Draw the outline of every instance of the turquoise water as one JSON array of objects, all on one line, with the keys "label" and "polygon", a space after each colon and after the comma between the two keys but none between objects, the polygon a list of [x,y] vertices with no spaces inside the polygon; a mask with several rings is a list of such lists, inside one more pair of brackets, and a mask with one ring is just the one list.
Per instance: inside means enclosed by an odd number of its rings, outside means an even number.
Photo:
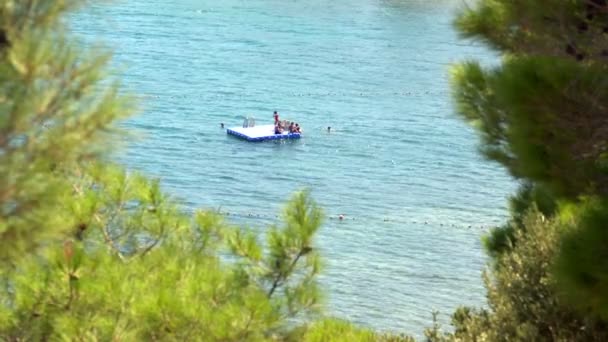
[{"label": "turquoise water", "polygon": [[[505,199],[515,186],[501,169],[481,159],[476,152],[476,138],[471,130],[454,116],[446,75],[450,63],[468,58],[481,59],[491,64],[495,58],[490,52],[470,42],[459,41],[450,24],[459,1],[405,1],[375,0],[293,1],[263,0],[185,1],[134,0],[90,8],[75,17],[75,31],[87,40],[102,41],[115,50],[115,63],[128,88],[142,96],[143,112],[126,124],[146,137],[130,143],[120,158],[131,168],[162,178],[165,188],[190,209],[204,207],[230,212],[229,220],[261,229],[272,221],[291,192],[307,186],[329,216],[317,239],[328,264],[322,280],[328,289],[328,312],[379,329],[419,333],[430,324],[431,310],[440,310],[443,321],[458,304],[482,305],[485,297],[480,276],[485,259],[478,239],[487,226],[500,222],[506,213]],[[253,115],[259,123],[271,123],[274,109],[283,117],[300,122],[305,136],[297,142],[248,143],[227,136],[219,124],[240,126],[243,115]]]}]

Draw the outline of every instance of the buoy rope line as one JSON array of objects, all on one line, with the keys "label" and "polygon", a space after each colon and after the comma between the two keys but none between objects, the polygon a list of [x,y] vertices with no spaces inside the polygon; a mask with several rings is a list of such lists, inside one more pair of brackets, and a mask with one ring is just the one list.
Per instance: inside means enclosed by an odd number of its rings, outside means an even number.
[{"label": "buoy rope line", "polygon": [[[472,229],[487,230],[502,224],[500,223],[491,223],[480,225],[479,224],[473,225],[446,223],[439,223],[427,220],[411,220],[398,218],[384,217],[376,219],[372,218],[358,218],[343,214],[332,214],[325,217],[331,221],[346,222],[351,221],[368,222],[372,221],[390,223],[415,224],[457,228],[462,229]],[[226,217],[231,217],[255,219],[279,219],[280,215],[271,215],[255,213],[248,213],[228,211],[215,211],[218,213]]]},{"label": "buoy rope line", "polygon": [[[449,95],[450,91],[423,91],[419,92],[413,91],[385,92],[358,92],[354,91],[352,92],[330,92],[308,93],[301,93],[291,92],[279,94],[284,97],[325,97],[329,96],[336,97],[356,97],[385,96],[416,96],[431,95],[435,96],[440,95]],[[259,94],[253,93],[243,93],[217,94],[210,93],[208,94],[174,94],[176,95],[166,94],[161,95],[155,94],[141,94],[137,97],[144,98],[150,98],[154,99],[163,98],[215,98],[238,97],[250,97],[259,96]]]}]

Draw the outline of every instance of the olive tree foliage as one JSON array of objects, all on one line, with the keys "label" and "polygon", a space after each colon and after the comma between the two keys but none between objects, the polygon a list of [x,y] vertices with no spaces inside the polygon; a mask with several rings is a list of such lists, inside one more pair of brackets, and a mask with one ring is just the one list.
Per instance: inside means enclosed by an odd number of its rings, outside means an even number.
[{"label": "olive tree foliage", "polygon": [[[264,237],[253,230],[232,226],[217,213],[203,210],[190,214],[162,190],[159,182],[113,164],[109,152],[123,136],[115,124],[133,113],[135,106],[130,98],[119,93],[120,83],[107,77],[110,55],[98,48],[88,49],[71,36],[65,22],[67,14],[78,9],[82,0],[0,0],[0,340],[234,340],[305,340],[324,333],[313,321],[321,314],[322,296],[316,278],[322,268],[314,237],[324,221],[322,211],[305,191],[295,193],[286,205],[279,225],[269,227]],[[339,324],[328,318],[328,329]]]},{"label": "olive tree foliage", "polygon": [[595,315],[583,314],[566,299],[560,295],[562,290],[552,271],[558,262],[557,258],[562,247],[562,234],[577,228],[571,218],[559,217],[549,219],[535,210],[531,210],[521,223],[527,228],[514,230],[517,242],[508,253],[502,254],[493,261],[497,264],[485,272],[484,279],[487,290],[488,308],[476,309],[461,307],[453,314],[452,323],[455,328],[453,334],[441,335],[436,340],[479,341],[605,341],[608,337],[608,323]]}]

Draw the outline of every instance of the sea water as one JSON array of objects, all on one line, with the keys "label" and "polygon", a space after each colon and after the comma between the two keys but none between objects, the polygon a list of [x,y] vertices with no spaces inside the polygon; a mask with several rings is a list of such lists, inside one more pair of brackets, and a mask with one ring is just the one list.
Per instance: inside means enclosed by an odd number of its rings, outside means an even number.
[{"label": "sea water", "polygon": [[[327,313],[380,330],[407,332],[419,335],[431,322],[431,311],[439,310],[443,323],[458,305],[483,305],[485,293],[480,276],[486,260],[479,239],[489,226],[498,224],[506,217],[506,197],[516,186],[501,168],[482,159],[476,151],[477,135],[455,115],[448,80],[450,64],[473,58],[489,65],[496,62],[496,56],[474,42],[459,40],[452,25],[460,0],[388,0],[233,0],[211,1],[122,0],[109,5],[96,5],[76,14],[71,27],[86,42],[102,42],[114,50],[114,74],[123,79],[126,89],[141,98],[142,113],[123,124],[144,137],[130,142],[118,158],[130,168],[162,179],[164,188],[188,209],[211,208],[228,213],[227,220],[263,231],[268,224],[276,223],[283,203],[298,189],[309,188],[328,216],[316,239],[326,265],[321,281],[327,290]],[[281,118],[298,122],[305,133],[300,141],[249,143],[226,135],[219,125],[240,126],[244,117],[253,116],[258,124],[271,124],[275,109]]]}]

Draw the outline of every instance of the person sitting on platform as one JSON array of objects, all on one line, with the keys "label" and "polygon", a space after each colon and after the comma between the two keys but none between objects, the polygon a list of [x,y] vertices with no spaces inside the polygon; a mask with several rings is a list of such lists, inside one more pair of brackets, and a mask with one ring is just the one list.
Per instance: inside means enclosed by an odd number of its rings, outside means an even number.
[{"label": "person sitting on platform", "polygon": [[293,122],[291,122],[289,126],[289,133],[295,133],[295,123]]},{"label": "person sitting on platform", "polygon": [[299,133],[301,134],[302,132],[300,127],[298,123],[296,123],[295,126],[295,133]]},{"label": "person sitting on platform", "polygon": [[277,112],[278,111],[274,111],[273,118],[274,116],[274,122],[276,126],[279,122],[279,116]]},{"label": "person sitting on platform", "polygon": [[276,125],[275,123],[274,130],[274,134],[282,134],[282,129],[279,123],[277,123]]}]

